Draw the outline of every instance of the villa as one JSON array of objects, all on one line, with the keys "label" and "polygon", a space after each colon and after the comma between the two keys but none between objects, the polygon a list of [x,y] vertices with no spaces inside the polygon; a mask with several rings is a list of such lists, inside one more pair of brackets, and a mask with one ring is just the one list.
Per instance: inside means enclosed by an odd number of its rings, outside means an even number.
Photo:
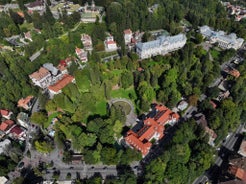
[{"label": "villa", "polygon": [[87,34],[82,34],[81,36],[81,40],[83,44],[85,50],[88,51],[92,51],[93,50],[92,41],[91,37]]},{"label": "villa", "polygon": [[105,51],[109,51],[108,52],[117,50],[117,44],[114,40],[114,38],[111,34],[110,36],[108,36],[104,42],[105,46]]}]

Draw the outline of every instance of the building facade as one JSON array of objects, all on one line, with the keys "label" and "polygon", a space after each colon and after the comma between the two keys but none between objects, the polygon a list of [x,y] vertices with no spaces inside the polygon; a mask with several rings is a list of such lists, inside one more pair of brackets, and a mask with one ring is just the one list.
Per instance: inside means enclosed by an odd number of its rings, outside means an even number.
[{"label": "building facade", "polygon": [[183,34],[177,34],[179,35],[171,36],[160,36],[155,40],[147,42],[140,42],[136,44],[136,51],[138,55],[141,59],[144,59],[159,55],[164,55],[168,53],[179,49],[183,47],[186,43],[186,36]]},{"label": "building facade", "polygon": [[244,41],[245,40],[241,38],[237,38],[236,34],[234,33],[232,33],[228,35],[226,35],[224,31],[214,31],[209,27],[205,25],[205,26],[200,27],[200,33],[212,43],[218,43],[218,46],[224,49],[231,49],[231,48],[236,50],[240,48],[242,45]]},{"label": "building facade", "polygon": [[178,114],[173,112],[169,109],[166,107],[162,105],[155,105],[155,106],[149,114],[145,120],[143,120],[143,126],[137,129],[138,130],[134,129],[134,128],[128,131],[126,136],[125,139],[126,144],[132,148],[136,149],[141,152],[142,156],[145,157],[148,153],[152,145],[151,141],[154,140],[158,141],[159,140],[164,136],[165,125],[168,124],[172,124],[180,119]]}]

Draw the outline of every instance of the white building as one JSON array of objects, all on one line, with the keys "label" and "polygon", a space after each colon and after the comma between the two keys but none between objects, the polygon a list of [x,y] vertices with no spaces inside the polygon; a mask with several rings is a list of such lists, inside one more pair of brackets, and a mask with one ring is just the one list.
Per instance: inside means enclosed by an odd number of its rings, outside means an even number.
[{"label": "white building", "polygon": [[81,40],[83,44],[85,50],[89,51],[93,50],[92,41],[91,37],[87,34],[81,34]]},{"label": "white building", "polygon": [[42,67],[37,71],[35,72],[30,75],[29,76],[29,77],[35,85],[36,85],[42,88],[42,89],[47,88],[50,84],[52,80],[52,76],[51,74],[46,68]]},{"label": "white building", "polygon": [[105,50],[111,52],[109,51],[113,51],[117,50],[117,44],[114,40],[113,36],[109,35],[111,36],[108,36],[104,42],[105,46]]},{"label": "white building", "polygon": [[12,143],[11,142],[9,139],[5,139],[5,140],[0,142],[0,154],[4,153],[5,148]]},{"label": "white building", "polygon": [[144,43],[140,42],[136,44],[136,51],[140,58],[143,59],[149,58],[153,56],[162,55],[164,55],[170,52],[177,50],[181,48],[185,45],[186,41],[187,40],[185,35],[183,34],[177,34],[179,35],[171,36],[158,36],[156,40],[147,42]]},{"label": "white building", "polygon": [[82,63],[86,63],[88,60],[88,56],[87,58],[88,53],[83,49],[78,48],[76,47],[75,51],[77,56],[81,61]]},{"label": "white building", "polygon": [[212,43],[218,43],[218,46],[224,49],[230,49],[232,48],[236,50],[240,48],[242,45],[244,41],[245,40],[241,38],[237,38],[236,34],[234,33],[232,33],[228,35],[226,35],[224,31],[214,31],[209,27],[205,25],[205,26],[200,27],[200,33]]},{"label": "white building", "polygon": [[125,43],[126,45],[130,43],[131,43],[131,39],[133,38],[133,34],[131,30],[132,29],[126,29],[128,30],[124,30],[124,37]]}]

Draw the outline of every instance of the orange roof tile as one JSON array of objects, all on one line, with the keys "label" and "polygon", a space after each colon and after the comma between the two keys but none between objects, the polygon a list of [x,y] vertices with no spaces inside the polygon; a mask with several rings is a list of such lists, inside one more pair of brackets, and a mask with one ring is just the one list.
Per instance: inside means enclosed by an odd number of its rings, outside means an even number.
[{"label": "orange roof tile", "polygon": [[124,34],[132,34],[132,33],[131,29],[126,29],[125,31],[124,29]]},{"label": "orange roof tile", "polygon": [[8,116],[10,112],[7,110],[0,110],[0,114],[3,116]]},{"label": "orange roof tile", "polygon": [[33,78],[37,80],[40,80],[50,74],[48,70],[46,68],[42,67],[37,71],[28,76],[31,78]]},{"label": "orange roof tile", "polygon": [[32,98],[33,100],[33,96],[28,96],[25,98],[21,98],[18,102],[18,103],[17,107],[21,107],[25,108],[29,105],[28,104],[31,100]]},{"label": "orange roof tile", "polygon": [[62,79],[55,84],[48,87],[49,90],[56,92],[58,92],[63,88],[74,80],[74,77],[70,75],[66,74],[65,74]]},{"label": "orange roof tile", "polygon": [[2,131],[6,131],[8,127],[8,124],[4,122],[2,122],[0,126],[0,130]]}]

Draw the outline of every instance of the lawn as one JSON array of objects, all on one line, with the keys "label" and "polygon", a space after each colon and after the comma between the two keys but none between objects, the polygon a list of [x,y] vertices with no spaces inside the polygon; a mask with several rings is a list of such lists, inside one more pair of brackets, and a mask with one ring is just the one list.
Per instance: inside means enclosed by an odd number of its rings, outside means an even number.
[{"label": "lawn", "polygon": [[133,87],[129,87],[131,88],[125,89],[121,88],[117,90],[112,90],[111,93],[111,97],[114,98],[123,98],[132,99],[136,99],[136,95],[135,91]]},{"label": "lawn", "polygon": [[93,114],[98,114],[102,116],[106,115],[107,113],[107,102],[105,101],[99,101],[101,102],[97,102],[95,106],[95,110],[94,110]]},{"label": "lawn", "polygon": [[49,116],[47,122],[44,123],[44,128],[48,128],[48,127],[51,123],[53,118],[57,117],[59,113],[60,112],[55,112],[50,115]]},{"label": "lawn", "polygon": [[218,60],[220,52],[214,49],[211,49],[210,52],[214,60]]},{"label": "lawn", "polygon": [[128,103],[121,101],[114,103],[114,106],[123,108],[124,111],[127,116],[131,111],[131,107]]}]

